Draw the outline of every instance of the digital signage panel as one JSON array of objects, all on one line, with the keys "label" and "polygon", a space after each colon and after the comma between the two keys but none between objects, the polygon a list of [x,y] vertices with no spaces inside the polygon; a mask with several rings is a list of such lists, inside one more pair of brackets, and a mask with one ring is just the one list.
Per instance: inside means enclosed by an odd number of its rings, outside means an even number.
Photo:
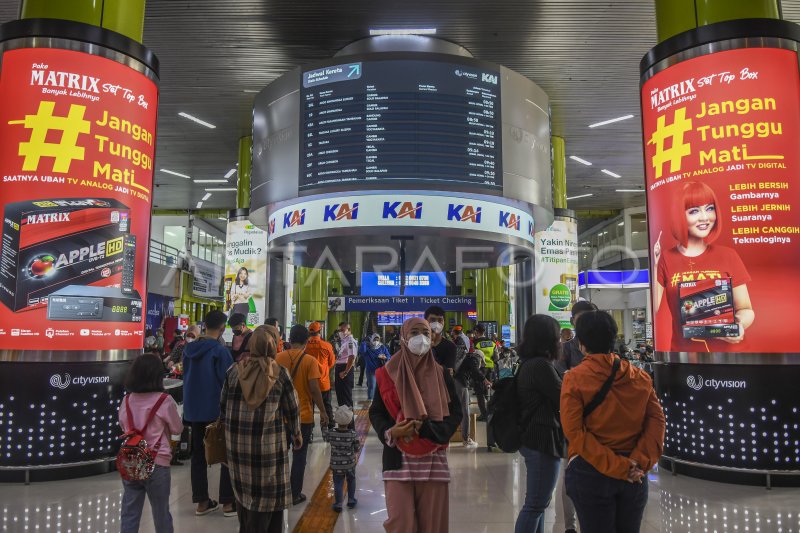
[{"label": "digital signage panel", "polygon": [[779,49],[761,48],[725,51],[686,60],[657,73],[642,85],[642,106],[649,231],[650,238],[656,350],[671,352],[797,352],[793,329],[785,327],[785,302],[796,282],[800,257],[800,230],[797,213],[800,197],[800,84],[797,52]]},{"label": "digital signage panel", "polygon": [[0,250],[0,349],[40,350],[57,348],[62,350],[142,348],[145,323],[147,273],[158,91],[156,83],[141,73],[110,59],[70,50],[39,48],[3,52],[0,76],[0,101],[14,104],[0,106],[0,207],[3,211]]},{"label": "digital signage panel", "polygon": [[355,187],[360,183],[377,182],[394,186],[413,186],[422,182],[465,186],[487,191],[502,191],[501,147],[500,77],[498,68],[465,63],[397,59],[346,63],[302,72],[301,107],[300,191],[348,182]]},{"label": "digital signage panel", "polygon": [[[437,272],[406,273],[404,296],[443,296],[447,294],[445,273]],[[400,273],[394,272],[379,273],[373,272],[362,272],[360,293],[364,296],[400,296]]]}]

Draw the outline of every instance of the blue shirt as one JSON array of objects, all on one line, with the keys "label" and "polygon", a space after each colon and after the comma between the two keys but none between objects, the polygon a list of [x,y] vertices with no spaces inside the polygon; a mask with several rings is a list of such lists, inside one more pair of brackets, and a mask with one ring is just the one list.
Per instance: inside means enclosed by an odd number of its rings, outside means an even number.
[{"label": "blue shirt", "polygon": [[225,381],[227,369],[234,363],[229,350],[217,340],[206,337],[202,337],[196,341],[185,346],[183,356],[183,367],[184,371],[183,382],[183,396],[184,420],[191,422],[211,422],[217,419],[220,413],[220,399],[222,387]]}]

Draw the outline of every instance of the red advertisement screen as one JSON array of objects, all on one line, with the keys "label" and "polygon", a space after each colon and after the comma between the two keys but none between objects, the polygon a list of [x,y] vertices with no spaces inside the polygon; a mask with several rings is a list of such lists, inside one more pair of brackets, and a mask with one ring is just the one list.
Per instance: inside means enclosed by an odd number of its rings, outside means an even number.
[{"label": "red advertisement screen", "polygon": [[[661,351],[704,352],[797,352],[794,330],[788,325],[800,258],[800,182],[800,83],[797,54],[787,50],[757,48],[719,52],[678,63],[649,79],[642,87],[642,105],[655,330],[655,349]],[[681,285],[689,282],[731,279],[735,329],[716,328],[717,334],[685,335],[681,328]],[[729,323],[729,315],[719,323]]]},{"label": "red advertisement screen", "polygon": [[76,51],[38,48],[14,50],[3,53],[0,76],[0,184],[0,208],[3,214],[0,247],[0,349],[73,350],[136,349],[143,345],[149,237],[158,92],[156,84],[141,73],[114,61]]}]

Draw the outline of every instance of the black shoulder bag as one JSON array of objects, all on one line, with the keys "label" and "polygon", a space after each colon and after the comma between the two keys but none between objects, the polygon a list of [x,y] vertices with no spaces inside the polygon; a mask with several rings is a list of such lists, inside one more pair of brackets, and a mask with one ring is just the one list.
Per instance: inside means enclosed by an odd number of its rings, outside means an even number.
[{"label": "black shoulder bag", "polygon": [[583,413],[583,418],[587,417],[604,401],[612,386],[615,377],[620,368],[621,364],[620,358],[615,357],[610,376],[606,380],[601,388],[592,399],[584,408]]}]

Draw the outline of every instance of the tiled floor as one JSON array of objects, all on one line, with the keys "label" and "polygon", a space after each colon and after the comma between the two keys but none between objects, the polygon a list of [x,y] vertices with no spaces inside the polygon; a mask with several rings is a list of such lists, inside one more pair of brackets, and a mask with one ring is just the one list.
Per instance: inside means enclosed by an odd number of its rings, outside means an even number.
[{"label": "tiled floor", "polygon": [[[695,533],[700,532],[800,532],[800,489],[777,488],[767,492],[764,488],[729,485],[653,473],[650,477],[650,498],[641,532]],[[121,490],[118,474],[114,473],[80,480],[21,485],[0,485],[0,532],[30,531],[78,533],[118,531]],[[525,469],[518,456],[465,450],[458,444],[449,452],[453,481],[450,486],[450,522],[452,531],[462,533],[511,533],[524,496]],[[355,510],[342,512],[333,531],[367,533],[383,531],[381,524],[386,517],[381,478],[380,445],[373,433],[367,440],[357,471],[359,505]],[[196,533],[237,532],[236,518],[223,518],[220,512],[203,517],[193,516],[188,465],[173,468],[173,487],[170,501],[176,531]],[[311,446],[304,493],[312,495],[328,465],[328,447],[318,437]],[[546,514],[547,531],[562,532],[563,528],[555,522],[555,499]],[[305,508],[306,504],[288,510],[287,532],[292,530]],[[147,505],[141,531],[147,533],[154,532]],[[213,488],[219,471],[214,468],[211,475]],[[357,389],[357,399],[363,392]]]}]

